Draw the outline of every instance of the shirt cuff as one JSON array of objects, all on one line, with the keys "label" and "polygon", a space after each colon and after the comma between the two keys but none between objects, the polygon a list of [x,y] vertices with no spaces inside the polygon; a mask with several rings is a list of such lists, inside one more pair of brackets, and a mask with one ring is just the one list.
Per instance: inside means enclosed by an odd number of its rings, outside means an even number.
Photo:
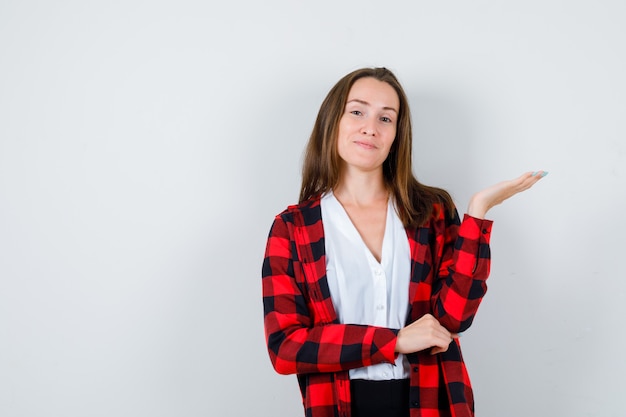
[{"label": "shirt cuff", "polygon": [[480,241],[480,243],[489,243],[490,240],[493,220],[481,219],[471,216],[468,214],[464,214],[463,220],[459,229],[459,236],[464,239]]}]

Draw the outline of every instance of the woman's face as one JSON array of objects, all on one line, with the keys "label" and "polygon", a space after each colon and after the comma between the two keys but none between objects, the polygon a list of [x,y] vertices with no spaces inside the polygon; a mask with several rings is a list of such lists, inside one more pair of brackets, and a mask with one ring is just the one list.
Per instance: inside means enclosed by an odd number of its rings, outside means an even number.
[{"label": "woman's face", "polygon": [[358,80],[354,83],[349,93],[343,115],[339,123],[337,146],[338,153],[342,161],[344,170],[372,171],[382,170],[382,165],[388,155],[396,135],[397,121],[399,110],[399,98],[393,87],[386,83],[367,76]]}]

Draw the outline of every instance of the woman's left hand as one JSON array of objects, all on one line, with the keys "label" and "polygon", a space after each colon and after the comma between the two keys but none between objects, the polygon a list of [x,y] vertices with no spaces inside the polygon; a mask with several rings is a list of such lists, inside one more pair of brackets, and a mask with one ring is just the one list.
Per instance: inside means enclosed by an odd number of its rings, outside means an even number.
[{"label": "woman's left hand", "polygon": [[538,171],[534,172],[528,172],[515,179],[500,182],[476,193],[472,197],[468,206],[467,214],[473,217],[480,218],[484,218],[488,210],[501,203],[511,197],[530,188],[542,178],[549,174],[545,171]]}]

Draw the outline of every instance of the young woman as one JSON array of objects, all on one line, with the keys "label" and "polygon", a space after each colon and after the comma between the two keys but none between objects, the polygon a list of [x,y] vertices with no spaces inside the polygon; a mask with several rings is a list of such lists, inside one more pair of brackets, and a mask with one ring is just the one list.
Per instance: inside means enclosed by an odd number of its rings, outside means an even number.
[{"label": "young woman", "polygon": [[473,395],[457,336],[470,326],[486,290],[490,262],[489,242],[492,223],[484,218],[490,208],[535,184],[545,172],[526,173],[514,180],[502,182],[473,195],[462,222],[447,191],[420,184],[413,175],[411,159],[412,138],[410,114],[406,96],[395,76],[386,68],[366,68],[349,73],[333,87],[322,104],[305,153],[300,201],[276,216],[269,235],[262,272],[266,339],[272,364],[280,374],[297,374],[306,417],[474,416]]}]

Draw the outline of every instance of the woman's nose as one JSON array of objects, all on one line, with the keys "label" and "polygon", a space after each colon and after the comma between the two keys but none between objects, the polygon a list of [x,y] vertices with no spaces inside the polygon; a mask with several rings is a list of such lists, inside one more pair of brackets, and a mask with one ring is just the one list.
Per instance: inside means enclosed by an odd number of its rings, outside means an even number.
[{"label": "woman's nose", "polygon": [[374,122],[370,120],[366,120],[363,125],[361,129],[362,134],[370,135],[374,136],[376,132],[376,130]]}]

